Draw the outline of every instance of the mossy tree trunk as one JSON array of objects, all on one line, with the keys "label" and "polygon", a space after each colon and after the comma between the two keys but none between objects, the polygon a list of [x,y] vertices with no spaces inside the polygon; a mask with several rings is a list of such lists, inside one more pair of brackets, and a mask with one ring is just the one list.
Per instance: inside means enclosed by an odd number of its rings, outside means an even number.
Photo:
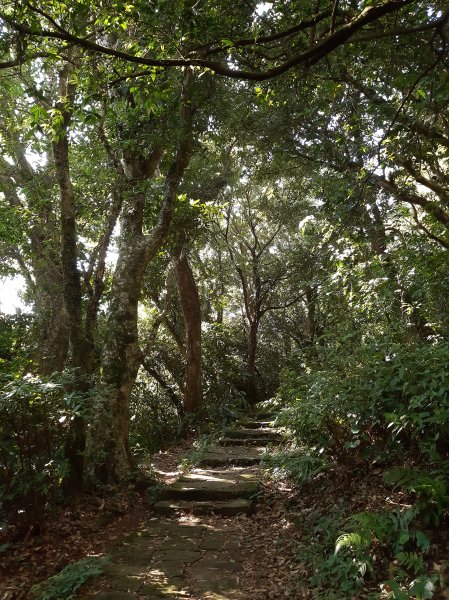
[{"label": "mossy tree trunk", "polygon": [[134,466],[129,444],[129,401],[141,361],[141,354],[138,343],[138,305],[144,273],[149,263],[159,250],[167,237],[172,218],[173,206],[183,174],[189,163],[192,150],[192,136],[194,108],[190,96],[192,73],[187,71],[184,77],[181,107],[179,139],[175,155],[166,175],[163,199],[157,222],[150,234],[143,233],[143,221],[146,197],[141,188],[142,179],[152,179],[156,171],[163,153],[164,145],[162,141],[155,145],[149,159],[142,160],[142,156],[129,152],[126,157],[124,169],[128,179],[128,197],[122,213],[118,260],[111,288],[103,364],[103,379],[106,386],[106,395],[92,428],[90,439],[90,454],[96,462],[95,471],[103,482],[125,481],[129,476]]},{"label": "mossy tree trunk", "polygon": [[[74,88],[70,81],[70,69],[67,65],[59,72],[59,86],[57,108],[62,116],[61,129],[52,141],[53,156],[60,195],[61,253],[64,304],[67,313],[72,367],[78,370],[79,392],[87,391],[85,375],[89,374],[91,366],[91,352],[85,341],[82,311],[82,294],[81,281],[78,265],[76,216],[74,192],[70,174],[68,131],[71,119],[71,106],[74,96]],[[65,484],[66,492],[70,495],[74,495],[83,487],[84,455],[86,436],[86,424],[82,415],[76,415],[73,420],[71,430],[66,441],[65,451],[70,468]]]}]

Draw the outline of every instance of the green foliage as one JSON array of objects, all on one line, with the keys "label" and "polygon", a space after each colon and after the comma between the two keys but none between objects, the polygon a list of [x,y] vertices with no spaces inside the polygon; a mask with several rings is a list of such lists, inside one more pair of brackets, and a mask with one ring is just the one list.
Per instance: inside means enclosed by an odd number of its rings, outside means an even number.
[{"label": "green foliage", "polygon": [[29,343],[30,331],[33,319],[30,315],[23,314],[15,315],[5,315],[0,313],[0,377],[18,373],[28,366],[30,350]]},{"label": "green foliage", "polygon": [[235,323],[209,323],[204,326],[203,343],[204,402],[198,421],[203,424],[203,429],[222,429],[237,419],[239,415],[247,409],[247,404],[243,393],[236,389],[235,384],[241,376],[243,363],[242,359],[244,342],[242,339],[241,332]]},{"label": "green foliage", "polygon": [[90,578],[98,575],[102,573],[105,566],[111,559],[107,556],[99,557],[87,557],[67,566],[60,572],[41,583],[33,586],[30,591],[31,598],[34,600],[70,600],[75,598],[75,592]]},{"label": "green foliage", "polygon": [[420,544],[428,547],[429,543],[422,532],[418,532],[418,536],[416,539],[416,533],[410,529],[410,525],[416,518],[416,510],[410,508],[402,511],[400,510],[387,514],[381,514],[369,512],[364,512],[352,515],[348,520],[348,524],[354,528],[352,532],[343,534],[336,540],[335,553],[343,549],[349,549],[355,553],[365,551],[370,547],[374,540],[382,544],[387,544],[393,546],[395,556],[403,552],[404,546],[412,540],[418,539]]},{"label": "green foliage", "polygon": [[446,480],[441,472],[431,473],[424,472],[414,469],[401,467],[397,467],[387,471],[384,475],[384,479],[386,483],[398,488],[415,493],[415,498],[414,509],[420,517],[426,524],[435,525],[439,525],[443,516],[445,511],[449,508],[449,497],[447,483],[447,473],[445,473]]},{"label": "green foliage", "polygon": [[449,350],[449,344],[441,341],[412,348],[386,340],[360,344],[354,347],[351,354],[340,352],[340,345],[348,339],[340,341],[334,353],[326,349],[327,359],[324,367],[312,370],[305,364],[300,375],[293,371],[284,372],[280,394],[288,403],[283,420],[290,423],[299,439],[311,447],[324,449],[328,454],[340,454],[347,451],[357,451],[365,457],[385,460],[385,455],[381,453],[386,446],[390,448],[392,457],[400,455],[405,447],[408,453],[415,448],[422,460],[432,462],[441,460],[449,440],[449,371],[446,358]]},{"label": "green foliage", "polygon": [[385,598],[432,598],[441,577],[429,568],[427,553],[431,545],[432,536],[430,528],[442,523],[449,507],[446,450],[448,441],[449,409],[447,356],[449,347],[445,341],[436,340],[411,346],[389,339],[362,341],[355,333],[333,341],[335,348],[314,349],[315,369],[310,368],[312,357],[304,352],[301,372],[292,369],[284,373],[278,402],[285,402],[279,422],[292,426],[294,434],[307,459],[357,461],[368,469],[371,462],[382,464],[413,461],[421,467],[391,467],[384,475],[385,482],[404,493],[411,506],[397,509],[393,512],[361,512],[328,527],[335,532],[335,551],[322,560],[318,558],[319,550],[310,560],[314,572],[309,581],[316,588],[318,598],[365,597],[379,597],[372,589],[381,585]]},{"label": "green foliage", "polygon": [[283,452],[268,453],[263,456],[262,463],[264,467],[269,469],[275,478],[280,478],[287,477],[291,479],[298,485],[302,485],[326,471],[329,465],[329,461],[326,457],[310,455],[306,455],[297,451]]},{"label": "green foliage", "polygon": [[[308,574],[308,585],[312,587],[315,599],[336,600],[349,597],[372,598],[386,597],[398,600],[404,598],[432,598],[440,576],[432,573],[428,576],[425,554],[430,545],[430,539],[418,528],[418,512],[412,508],[398,509],[389,513],[362,512],[346,517],[342,503],[332,511],[324,513],[318,508],[305,516],[298,525],[307,533],[298,548],[298,561],[304,564]],[[379,597],[379,586],[384,592]]]},{"label": "green foliage", "polygon": [[195,441],[190,451],[183,457],[181,461],[180,466],[182,470],[188,470],[198,465],[204,455],[209,449],[213,444],[219,436],[219,432],[212,434],[204,434],[199,436]]},{"label": "green foliage", "polygon": [[[392,513],[381,514],[366,512],[352,515],[347,523],[352,526],[352,531],[341,535],[336,541],[335,554],[345,550],[356,561],[362,561],[372,570],[373,556],[383,552],[386,560],[394,561],[394,567],[392,571],[395,577],[386,581],[383,585],[391,590],[392,598],[398,599],[405,598],[432,598],[438,576],[426,574],[426,567],[424,554],[430,545],[430,541],[426,534],[415,527],[421,512],[416,506],[403,510],[398,509]],[[406,593],[407,581],[413,577]]]},{"label": "green foliage", "polygon": [[333,552],[335,540],[341,530],[342,523],[344,519],[344,509],[338,505],[332,512],[324,513],[318,508],[305,516],[300,525],[301,529],[308,534],[298,546],[298,562],[303,563],[308,574],[307,583],[308,590],[313,589],[314,597],[324,600],[338,600],[342,598],[349,598],[359,593],[363,582],[363,577],[370,566],[365,556],[358,555],[356,559],[348,554]]},{"label": "green foliage", "polygon": [[29,522],[41,521],[46,504],[57,501],[61,494],[61,485],[68,472],[68,467],[65,455],[65,442],[72,434],[72,424],[76,415],[87,419],[90,415],[94,392],[78,392],[75,383],[79,385],[80,375],[75,371],[65,371],[45,378],[29,375],[7,380],[0,395],[0,500],[6,513],[14,520],[19,519],[23,512]]},{"label": "green foliage", "polygon": [[408,600],[411,598],[415,598],[418,600],[425,600],[433,598],[436,590],[436,584],[444,583],[438,575],[433,575],[431,576],[421,576],[415,579],[408,585],[398,583],[396,580],[388,580],[382,587],[386,592],[383,597],[392,600]]},{"label": "green foliage", "polygon": [[141,458],[146,454],[156,452],[168,446],[176,440],[182,429],[182,419],[177,406],[173,404],[172,400],[164,391],[144,376],[140,376],[133,390],[130,407],[130,442],[134,453]]}]

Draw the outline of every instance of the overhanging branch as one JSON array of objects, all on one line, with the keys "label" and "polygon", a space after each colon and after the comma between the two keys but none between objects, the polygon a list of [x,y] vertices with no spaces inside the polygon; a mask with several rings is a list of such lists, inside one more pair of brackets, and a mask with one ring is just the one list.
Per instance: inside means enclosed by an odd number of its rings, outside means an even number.
[{"label": "overhanging branch", "polygon": [[[366,8],[356,17],[329,34],[319,43],[293,56],[288,60],[265,71],[248,71],[232,68],[221,62],[203,58],[167,59],[160,59],[148,58],[134,55],[99,44],[89,39],[76,36],[58,26],[57,30],[49,29],[36,30],[24,23],[17,22],[9,15],[0,12],[0,18],[12,28],[23,36],[61,40],[78,46],[92,52],[114,57],[130,63],[155,67],[171,68],[178,67],[197,67],[209,69],[218,75],[236,79],[252,81],[264,81],[280,75],[301,64],[308,65],[314,64],[340,46],[346,44],[356,32],[360,31],[364,26],[376,21],[387,14],[396,12],[414,0],[392,0],[380,6],[371,6]],[[435,29],[441,25],[440,21],[435,21]]]}]

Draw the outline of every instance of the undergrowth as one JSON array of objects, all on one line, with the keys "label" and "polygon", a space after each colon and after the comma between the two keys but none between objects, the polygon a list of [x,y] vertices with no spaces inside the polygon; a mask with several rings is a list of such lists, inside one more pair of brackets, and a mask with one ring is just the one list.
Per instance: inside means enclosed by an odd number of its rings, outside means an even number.
[{"label": "undergrowth", "polygon": [[[354,502],[369,504],[369,495],[364,498],[362,493],[354,498],[342,497],[333,499],[332,482],[321,488],[320,504],[310,509],[306,488],[302,488],[304,508],[295,520],[295,524],[303,533],[302,540],[297,549],[297,560],[300,574],[295,583],[298,594],[310,594],[318,600],[386,599],[397,600],[415,599],[420,600],[434,598],[437,589],[445,586],[446,563],[438,558],[438,550],[443,549],[432,538],[432,530],[428,526],[437,519],[441,528],[447,525],[440,519],[437,504],[432,509],[426,502],[421,504],[422,496],[414,504],[396,503],[393,510],[386,505],[352,514]],[[384,479],[396,478],[397,474],[387,472]],[[431,478],[426,476],[426,494],[432,494],[427,487]],[[416,477],[412,486],[418,488]],[[438,485],[428,487],[440,489]]]},{"label": "undergrowth", "polygon": [[200,436],[194,441],[191,449],[185,454],[180,463],[180,467],[181,471],[186,471],[197,466],[219,436],[218,432],[210,434],[204,434]]},{"label": "undergrowth", "polygon": [[75,596],[75,592],[89,579],[94,576],[100,575],[103,571],[105,565],[111,560],[107,555],[100,557],[87,557],[67,566],[60,572],[43,582],[33,586],[30,591],[30,595],[33,600],[72,600]]},{"label": "undergrowth", "polygon": [[313,478],[326,471],[329,465],[328,459],[324,457],[305,454],[295,450],[291,451],[284,451],[264,454],[262,461],[262,466],[271,472],[273,477],[281,479],[288,478],[296,482],[296,484],[301,485]]},{"label": "undergrowth", "polygon": [[[300,487],[299,494],[307,494],[307,486],[337,471],[349,482],[357,479],[357,470],[370,480],[374,470],[383,474],[383,487],[379,492],[379,500],[373,508],[368,500],[360,506],[346,498],[335,509],[324,511],[314,510],[308,517],[304,544],[298,549],[298,559],[307,575],[307,585],[314,598],[326,600],[349,600],[353,598],[386,598],[398,600],[434,598],[445,585],[446,562],[442,558],[447,550],[443,532],[447,531],[449,502],[449,371],[447,359],[449,344],[437,338],[415,345],[396,339],[374,336],[371,332],[353,345],[348,337],[337,338],[329,345],[315,348],[310,356],[304,350],[299,363],[284,371],[277,402],[285,404],[277,423],[290,428],[295,450],[265,459],[275,474],[286,474]],[[392,495],[398,500],[394,505]]]}]

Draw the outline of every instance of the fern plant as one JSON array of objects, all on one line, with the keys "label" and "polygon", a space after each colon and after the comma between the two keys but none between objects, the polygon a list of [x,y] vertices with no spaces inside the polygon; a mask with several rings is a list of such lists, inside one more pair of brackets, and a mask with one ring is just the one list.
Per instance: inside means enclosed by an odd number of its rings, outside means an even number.
[{"label": "fern plant", "polygon": [[[365,570],[371,570],[371,558],[375,541],[382,545],[387,553],[394,559],[394,578],[385,582],[384,587],[390,591],[386,597],[396,600],[415,598],[419,599],[432,598],[435,577],[425,575],[425,562],[423,552],[430,546],[430,541],[424,533],[414,527],[419,514],[415,507],[409,507],[404,510],[398,509],[388,514],[380,514],[369,512],[364,512],[353,515],[348,519],[348,523],[352,526],[350,531],[344,533],[337,538],[334,552],[335,556],[342,551],[348,552],[359,565],[366,565]],[[409,581],[411,576],[416,578],[408,587],[404,582]],[[361,568],[360,573],[364,575]]]},{"label": "fern plant", "polygon": [[386,483],[391,485],[396,488],[402,488],[408,491],[416,494],[416,502],[414,506],[417,513],[426,524],[438,525],[444,513],[449,507],[449,495],[447,485],[441,473],[427,473],[414,469],[402,467],[397,467],[388,471],[384,475],[384,479]]},{"label": "fern plant", "polygon": [[72,600],[75,596],[75,592],[90,578],[102,573],[106,564],[111,560],[107,555],[100,557],[88,557],[67,566],[60,572],[41,583],[33,586],[30,591],[30,595],[33,600]]},{"label": "fern plant", "polygon": [[279,478],[288,477],[292,478],[298,485],[301,485],[317,476],[328,468],[329,462],[327,458],[322,456],[300,454],[297,452],[279,452],[275,453],[268,453],[263,456],[263,464],[273,472],[274,476]]},{"label": "fern plant", "polygon": [[300,560],[306,562],[309,572],[308,583],[314,590],[314,597],[321,600],[339,600],[354,597],[360,591],[366,572],[371,570],[371,564],[361,559],[355,559],[351,552],[340,552],[336,554],[332,552],[334,545],[335,537],[341,529],[341,524],[344,517],[341,507],[327,513],[312,513],[301,526],[312,531],[312,536],[306,545],[300,545],[299,552]]}]

